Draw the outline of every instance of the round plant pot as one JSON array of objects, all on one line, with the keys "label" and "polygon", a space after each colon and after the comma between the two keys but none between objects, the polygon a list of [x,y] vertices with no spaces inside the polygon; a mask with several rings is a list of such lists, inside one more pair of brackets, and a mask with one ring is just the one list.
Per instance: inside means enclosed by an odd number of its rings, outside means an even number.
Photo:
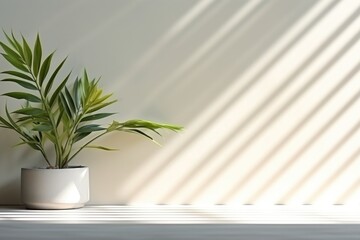
[{"label": "round plant pot", "polygon": [[83,207],[89,200],[89,167],[77,166],[61,169],[33,169],[21,168],[21,198],[26,208],[33,209],[70,209]]}]

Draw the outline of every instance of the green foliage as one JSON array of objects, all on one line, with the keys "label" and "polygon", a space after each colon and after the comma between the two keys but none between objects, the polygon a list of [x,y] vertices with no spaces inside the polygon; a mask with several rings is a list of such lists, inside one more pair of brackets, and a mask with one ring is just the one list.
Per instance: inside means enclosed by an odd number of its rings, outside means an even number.
[{"label": "green foliage", "polygon": [[[107,118],[115,113],[98,112],[117,101],[111,99],[112,94],[104,94],[98,83],[99,79],[90,79],[85,69],[82,76],[75,79],[71,88],[67,84],[72,73],[67,74],[65,78],[59,79],[58,74],[61,70],[66,60],[65,58],[51,73],[54,52],[43,58],[42,45],[38,34],[32,50],[23,35],[20,42],[13,34],[4,33],[8,43],[0,42],[0,46],[3,50],[2,56],[14,69],[1,72],[5,77],[0,81],[13,83],[21,89],[21,91],[4,93],[3,95],[17,100],[25,101],[25,105],[11,112],[5,107],[6,116],[0,116],[0,127],[15,131],[20,137],[21,141],[18,145],[26,144],[36,150],[41,152],[49,168],[66,168],[71,160],[81,151],[85,148],[94,148],[107,151],[115,150],[107,147],[90,144],[106,134],[116,131],[135,133],[154,141],[152,136],[147,132],[159,134],[158,129],[164,129],[178,131],[183,128],[179,126],[142,120],[131,120],[123,122],[114,121],[107,126],[91,122]],[[44,146],[50,142],[56,154],[56,159],[51,162]],[[59,85],[54,86],[58,81]]]}]

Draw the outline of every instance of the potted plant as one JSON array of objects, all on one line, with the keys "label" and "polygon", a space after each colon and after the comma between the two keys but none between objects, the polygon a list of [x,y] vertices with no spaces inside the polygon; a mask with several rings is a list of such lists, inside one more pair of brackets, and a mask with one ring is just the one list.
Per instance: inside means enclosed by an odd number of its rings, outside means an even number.
[{"label": "potted plant", "polygon": [[[117,100],[112,99],[112,94],[105,94],[99,86],[99,79],[90,79],[85,69],[81,77],[76,77],[70,86],[71,73],[67,74],[65,78],[59,79],[59,73],[64,65],[66,58],[57,65],[52,67],[53,52],[43,58],[42,45],[38,34],[34,45],[31,49],[25,37],[17,38],[12,34],[4,33],[8,43],[0,42],[3,57],[13,68],[0,73],[5,76],[1,81],[14,83],[20,89],[19,91],[3,93],[3,95],[24,102],[17,109],[10,111],[6,105],[4,116],[0,116],[0,127],[12,130],[18,134],[21,140],[20,144],[26,144],[35,150],[40,152],[47,167],[30,169],[22,169],[21,176],[21,182],[22,200],[27,208],[42,209],[65,209],[82,207],[89,199],[89,177],[88,168],[83,166],[71,166],[71,162],[84,148],[95,148],[103,150],[112,150],[103,146],[93,145],[94,141],[108,134],[116,131],[134,133],[155,141],[149,133],[160,134],[158,129],[165,129],[177,131],[183,127],[143,120],[113,121],[105,126],[97,122],[114,114],[100,111],[112,104]],[[50,158],[50,153],[56,153],[54,159]]]}]

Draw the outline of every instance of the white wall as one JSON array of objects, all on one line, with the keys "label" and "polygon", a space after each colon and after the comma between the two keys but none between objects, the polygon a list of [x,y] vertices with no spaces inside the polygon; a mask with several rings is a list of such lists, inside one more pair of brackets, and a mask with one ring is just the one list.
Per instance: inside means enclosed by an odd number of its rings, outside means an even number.
[{"label": "white wall", "polygon": [[[68,55],[67,68],[78,74],[85,66],[92,76],[102,76],[103,87],[121,100],[110,109],[119,112],[118,119],[143,118],[181,124],[187,128],[182,134],[166,133],[161,148],[137,136],[113,134],[101,142],[119,148],[119,152],[86,151],[75,162],[91,167],[91,203],[164,204],[339,204],[358,204],[360,200],[359,118],[360,102],[359,59],[360,1],[302,0],[253,0],[249,1],[225,0],[125,0],[82,0],[40,1],[0,0],[0,26],[5,30],[23,34],[33,40],[38,31],[48,52],[57,48],[58,60]],[[19,180],[20,168],[41,165],[40,155],[25,147],[11,148],[18,141],[12,132],[0,129],[0,204],[19,203]],[[0,88],[2,94],[11,86],[3,83]],[[11,100],[1,97],[0,106]],[[0,71],[8,66],[1,60]]]}]

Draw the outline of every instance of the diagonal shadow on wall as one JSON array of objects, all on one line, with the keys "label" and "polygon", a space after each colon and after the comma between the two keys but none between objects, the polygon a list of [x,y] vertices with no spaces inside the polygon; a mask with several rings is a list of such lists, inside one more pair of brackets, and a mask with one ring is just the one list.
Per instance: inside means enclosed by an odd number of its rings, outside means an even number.
[{"label": "diagonal shadow on wall", "polygon": [[[294,95],[287,105],[274,114],[270,121],[266,122],[269,124],[287,109],[297,99],[317,81],[331,66],[335,64],[342,55],[353,45],[359,40],[360,33],[357,33],[326,65],[313,77],[311,81],[306,84],[298,94]],[[237,182],[234,186],[221,200],[222,201],[229,198],[249,181],[249,179],[253,178],[256,174],[260,170],[265,167],[266,164],[270,163],[271,158],[278,150],[275,151],[273,150],[268,157],[263,159],[244,176],[241,180]],[[344,24],[335,31],[331,38],[328,39],[326,45],[327,46],[339,36],[354,19],[358,16],[358,12],[360,12],[359,8]],[[249,145],[249,140],[244,146],[240,148],[233,156],[234,157],[242,151]],[[265,130],[266,125],[265,125],[253,136],[258,136],[261,132]],[[306,148],[311,146],[310,141],[306,144]],[[250,139],[250,143],[253,141],[254,137]],[[312,56],[315,58],[318,54]],[[326,48],[322,48],[321,52]],[[257,192],[260,193],[260,191]]]},{"label": "diagonal shadow on wall", "polygon": [[[154,180],[158,174],[158,172],[163,172],[166,167],[166,166],[170,164],[170,162],[169,161],[164,163],[146,176],[144,179],[144,181],[148,183]],[[140,189],[144,187],[143,183],[142,183],[137,187],[135,187],[130,195],[130,199],[134,197],[140,190]],[[247,15],[256,16],[256,12],[260,11],[262,9],[261,8],[255,9]],[[186,148],[186,146],[191,144],[191,142],[187,142],[182,145],[178,147],[179,151],[182,149]],[[198,133],[202,132],[203,129],[200,129],[196,132]],[[194,136],[199,135],[199,134],[194,133]],[[175,151],[173,155],[177,155],[177,153]],[[193,140],[197,139],[196,138],[195,136]],[[173,159],[171,156],[169,159]],[[240,9],[239,9],[238,12],[242,10]],[[249,21],[250,17],[247,21]],[[139,187],[139,191],[138,189]]]},{"label": "diagonal shadow on wall", "polygon": [[[338,55],[332,59],[333,60],[317,73],[315,77],[314,77],[303,86],[301,90],[296,93],[286,104],[272,115],[269,120],[264,123],[240,148],[227,160],[223,164],[221,169],[217,169],[217,172],[207,178],[204,182],[189,198],[190,199],[196,198],[203,191],[218,177],[219,177],[226,167],[229,167],[236,156],[249,147],[263,132],[293,104],[312,86],[313,86],[320,76],[336,62],[337,58],[344,54],[344,51],[353,44],[353,42],[346,47],[347,48],[341,50]],[[333,33],[317,50],[306,59],[303,63],[290,77],[286,79],[282,85],[278,88],[258,107],[254,113],[247,118],[238,128],[234,129],[232,136],[226,138],[224,143],[219,146],[220,149],[231,141],[231,139],[237,135],[241,129],[245,127],[255,119],[256,115],[263,111],[266,107],[292,84],[299,75],[303,72],[305,68],[309,67],[314,60],[323,52],[327,49],[332,42],[345,30],[347,26],[351,24],[357,16],[357,12],[351,16],[338,28]],[[248,174],[247,174],[243,183],[247,182],[247,180],[255,175],[258,170],[265,166],[265,162],[261,162]],[[217,153],[214,151],[207,155],[204,159],[207,159],[212,158],[210,157]]]},{"label": "diagonal shadow on wall", "polygon": [[[318,171],[323,167],[324,167],[327,161],[335,154],[340,150],[342,146],[346,144],[346,143],[360,128],[360,121],[356,124],[348,131],[346,133],[337,143],[333,145],[327,153],[320,159],[318,163],[299,180],[294,184],[290,190],[290,191],[286,192],[283,196],[279,198],[278,203],[283,203],[289,201],[297,192],[301,190],[301,188],[305,186],[304,185],[310,181],[311,177],[315,176]],[[356,70],[359,72],[360,68]],[[349,193],[350,195],[350,190]]]},{"label": "diagonal shadow on wall", "polygon": [[288,162],[284,165],[269,178],[263,186],[259,188],[254,195],[250,197],[250,199],[246,202],[253,202],[263,194],[265,193],[266,189],[270,188],[270,186],[276,182],[289,168],[295,164],[306,151],[308,149],[328,130],[329,130],[334,123],[355,103],[360,97],[360,91],[356,94],[350,99],[340,111],[336,113],[334,117],[329,120],[319,131],[315,133],[313,137],[309,140],[308,140],[304,146],[300,147],[298,151],[290,158]]},{"label": "diagonal shadow on wall", "polygon": [[[275,55],[269,63],[262,69],[242,88],[238,94],[237,94],[229,101],[227,106],[231,105],[230,102],[234,102],[236,98],[237,99],[242,96],[255,85],[261,78],[264,75],[299,41],[301,40],[303,36],[313,28],[331,9],[335,7],[338,1],[334,1],[326,8],[311,22],[299,33],[295,36],[292,41],[285,46],[279,53]],[[165,199],[169,198],[170,196],[174,196],[175,192],[178,192],[180,189],[185,187],[184,180],[188,181],[198,173],[203,166],[203,165],[208,163],[208,157],[209,157],[215,154],[216,150],[208,154],[204,159],[204,161],[200,162],[191,172],[185,175],[174,188],[173,192],[167,194],[164,198]],[[271,103],[281,91],[277,91],[270,97],[265,101],[263,105],[256,110],[250,117],[246,119],[238,130],[245,128],[249,124],[255,119],[257,115],[261,113],[261,111]],[[221,115],[228,108],[224,107],[221,111],[216,113],[216,115]],[[180,153],[180,149],[179,152],[172,155],[174,157]],[[202,132],[206,129],[201,129]],[[238,133],[235,130],[234,133]],[[302,66],[303,68],[306,66]],[[300,73],[300,71],[297,72]],[[215,116],[212,117],[215,118]]]},{"label": "diagonal shadow on wall", "polygon": [[[162,172],[169,163],[170,165],[170,162],[166,162],[161,166],[157,168],[156,169],[154,172],[150,173],[148,177],[147,176],[145,182],[149,183],[149,181],[151,181],[156,178],[156,177],[158,174],[158,172]],[[235,95],[233,99],[228,102],[229,104],[229,105],[226,105],[220,112],[216,112],[214,115],[214,116],[219,115],[221,115],[221,112],[226,111],[226,108],[229,107],[229,106],[232,101],[237,98],[248,89],[241,89],[241,93]],[[173,159],[173,157],[177,156],[180,151],[185,148],[188,144],[192,144],[189,142],[186,143],[178,148],[179,150],[174,152],[169,158],[169,159]],[[132,194],[131,193],[131,197],[134,197],[139,191],[147,185],[143,186],[140,186],[134,190]],[[194,134],[194,138],[196,138],[191,140],[194,141],[200,134],[204,129],[200,129]],[[250,88],[256,81],[258,79],[255,79],[254,82],[251,83],[251,86],[249,84],[248,88]],[[208,127],[208,125],[207,125],[203,127]],[[335,3],[332,4],[335,5]]]},{"label": "diagonal shadow on wall", "polygon": [[[353,164],[354,164],[360,155],[360,148],[357,148],[351,155],[348,159],[345,160],[343,164],[339,167],[337,171],[327,178],[325,182],[306,200],[306,203],[315,202],[319,196],[329,188],[343,173],[344,172]],[[358,97],[360,97],[360,93],[358,93]]]}]

